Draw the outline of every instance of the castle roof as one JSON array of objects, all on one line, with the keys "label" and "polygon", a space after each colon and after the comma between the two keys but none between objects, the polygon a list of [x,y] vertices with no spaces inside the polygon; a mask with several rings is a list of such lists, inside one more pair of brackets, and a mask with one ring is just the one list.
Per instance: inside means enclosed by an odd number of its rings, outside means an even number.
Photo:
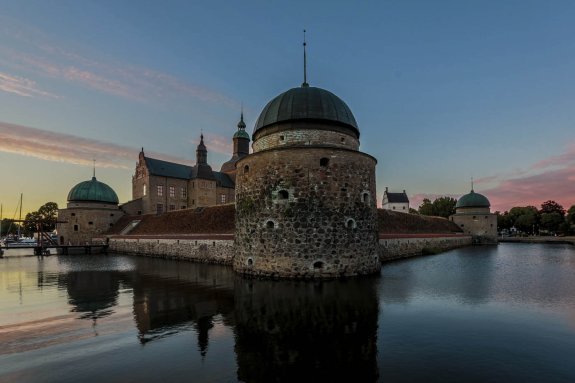
[{"label": "castle roof", "polygon": [[226,174],[218,172],[212,170],[211,166],[204,164],[198,164],[194,166],[191,166],[145,157],[145,162],[150,175],[188,180],[193,179],[199,179],[216,180],[219,186],[230,188],[234,188],[234,183],[230,177]]},{"label": "castle roof", "polygon": [[405,192],[400,193],[396,193],[386,192],[385,194],[387,197],[388,202],[393,203],[409,203],[409,200]]},{"label": "castle roof", "polygon": [[489,200],[483,195],[479,193],[475,193],[473,188],[470,193],[462,196],[457,202],[455,208],[478,207],[484,207],[489,208],[490,204]]},{"label": "castle roof", "polygon": [[103,182],[97,181],[96,177],[92,177],[91,180],[82,182],[74,186],[70,191],[67,198],[68,201],[81,202],[97,202],[117,204],[119,203],[118,196],[112,188]]},{"label": "castle roof", "polygon": [[279,123],[300,122],[318,122],[338,125],[351,130],[359,138],[359,129],[356,121],[350,109],[347,104],[334,94],[326,90],[317,87],[301,86],[303,87],[293,88],[279,95],[273,99],[265,106],[260,115],[255,126],[253,134],[255,136],[256,132]]}]

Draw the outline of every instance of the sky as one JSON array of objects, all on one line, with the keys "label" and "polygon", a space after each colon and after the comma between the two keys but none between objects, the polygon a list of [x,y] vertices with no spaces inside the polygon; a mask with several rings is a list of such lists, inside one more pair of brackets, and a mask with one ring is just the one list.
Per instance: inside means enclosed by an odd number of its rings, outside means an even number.
[{"label": "sky", "polygon": [[470,191],[472,176],[475,190],[489,198],[494,212],[554,200],[568,209],[575,201],[575,2],[514,0],[293,1],[63,0],[0,0],[0,198],[4,218],[18,218],[18,201],[23,194],[23,215],[51,200],[65,207],[67,194],[73,186],[92,177],[94,158],[97,178],[115,189],[122,203],[131,199],[131,179],[141,147],[148,156],[194,165],[196,146],[203,131],[210,165],[216,170],[231,157],[232,139],[242,108],[249,133],[267,101],[303,82],[303,29],[307,29],[307,77],[310,84],[336,93],[353,111],[361,132],[361,150],[377,158],[376,178],[379,206],[386,187],[395,192],[406,191],[415,209],[424,198],[458,197]]}]

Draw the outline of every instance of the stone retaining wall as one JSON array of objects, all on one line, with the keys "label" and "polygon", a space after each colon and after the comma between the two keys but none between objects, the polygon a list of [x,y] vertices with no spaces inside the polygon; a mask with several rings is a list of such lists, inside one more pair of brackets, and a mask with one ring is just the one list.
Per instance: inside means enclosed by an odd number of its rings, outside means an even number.
[{"label": "stone retaining wall", "polygon": [[[221,236],[190,238],[178,238],[174,236],[167,238],[141,238],[126,236],[110,237],[109,242],[109,251],[115,253],[131,254],[172,259],[178,259],[199,262],[231,265],[233,256],[235,252],[233,237],[228,235]],[[433,254],[473,244],[471,236],[459,235],[380,235],[379,245],[381,262],[428,254]]]},{"label": "stone retaining wall", "polygon": [[172,238],[135,238],[119,237],[119,238],[109,238],[109,251],[117,253],[141,255],[161,258],[187,260],[192,261],[206,263],[227,264],[231,265],[234,252],[234,239],[200,239],[186,238],[182,239]]},{"label": "stone retaining wall", "polygon": [[381,252],[380,257],[382,262],[398,259],[421,255],[434,254],[460,247],[467,246],[472,244],[472,237],[464,235],[407,235],[385,235],[380,237],[379,243]]}]

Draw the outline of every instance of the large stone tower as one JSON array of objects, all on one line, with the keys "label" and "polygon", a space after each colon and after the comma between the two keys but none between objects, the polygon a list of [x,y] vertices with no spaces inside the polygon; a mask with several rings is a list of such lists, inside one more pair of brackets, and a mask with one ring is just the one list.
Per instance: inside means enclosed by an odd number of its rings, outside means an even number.
[{"label": "large stone tower", "polygon": [[378,241],[376,221],[375,158],[358,150],[360,133],[355,119],[349,107],[332,92],[310,86],[305,82],[301,87],[288,90],[270,101],[261,112],[253,133],[253,153],[237,161],[236,188],[236,231],[235,235],[237,250],[234,260],[234,269],[244,274],[293,278],[326,278],[374,273],[380,269],[377,247]]}]

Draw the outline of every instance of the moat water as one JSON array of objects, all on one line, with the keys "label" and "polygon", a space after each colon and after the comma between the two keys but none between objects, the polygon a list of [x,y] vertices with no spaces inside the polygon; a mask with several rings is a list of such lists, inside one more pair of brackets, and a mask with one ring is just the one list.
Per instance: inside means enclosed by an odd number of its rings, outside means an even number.
[{"label": "moat water", "polygon": [[468,247],[433,256],[415,258],[384,265],[379,276],[360,279],[314,282],[249,280],[236,276],[229,267],[138,257],[111,255],[34,257],[9,255],[0,260],[0,382],[84,382],[341,382],[575,382],[575,247],[567,245],[503,244],[491,247]]}]

